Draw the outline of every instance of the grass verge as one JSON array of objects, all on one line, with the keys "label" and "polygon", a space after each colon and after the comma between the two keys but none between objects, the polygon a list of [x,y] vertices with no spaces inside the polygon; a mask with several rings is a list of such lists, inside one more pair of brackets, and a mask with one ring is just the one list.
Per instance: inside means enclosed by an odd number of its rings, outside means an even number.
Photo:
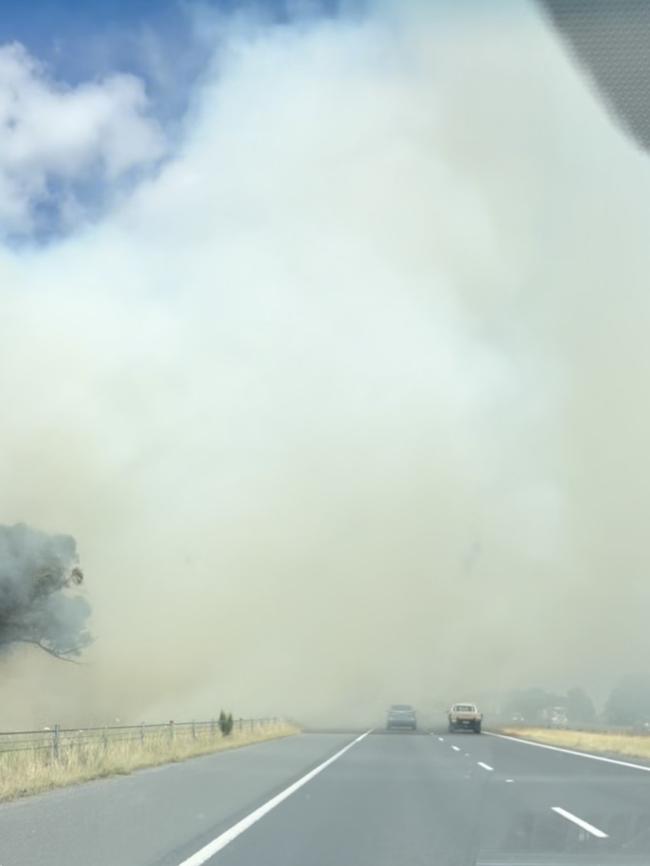
[{"label": "grass verge", "polygon": [[505,727],[498,730],[502,733],[512,736],[566,748],[603,754],[609,754],[650,759],[650,737],[646,735],[636,735],[623,732],[589,731],[527,727]]},{"label": "grass verge", "polygon": [[129,773],[138,769],[179,761],[268,740],[289,736],[299,732],[298,727],[282,722],[242,731],[235,730],[226,738],[217,730],[197,731],[194,737],[190,731],[176,733],[172,739],[167,731],[154,731],[142,739],[136,738],[121,740],[68,740],[55,759],[50,750],[39,748],[10,752],[0,752],[0,801],[6,801],[53,789],[99,778]]}]

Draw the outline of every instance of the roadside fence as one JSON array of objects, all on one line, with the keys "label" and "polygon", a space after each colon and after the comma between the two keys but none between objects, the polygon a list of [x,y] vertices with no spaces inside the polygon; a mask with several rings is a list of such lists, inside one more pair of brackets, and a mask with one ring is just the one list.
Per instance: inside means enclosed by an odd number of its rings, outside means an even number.
[{"label": "roadside fence", "polygon": [[[126,725],[109,725],[98,727],[63,727],[57,724],[38,730],[32,730],[0,732],[0,754],[14,752],[48,752],[55,761],[64,751],[91,743],[106,748],[115,743],[138,742],[144,745],[152,741],[160,742],[168,738],[170,742],[213,739],[222,735],[217,717],[206,721],[171,721],[163,723],[145,723]],[[232,735],[241,734],[254,735],[274,728],[284,723],[284,719],[277,717],[239,718],[233,720]]]}]

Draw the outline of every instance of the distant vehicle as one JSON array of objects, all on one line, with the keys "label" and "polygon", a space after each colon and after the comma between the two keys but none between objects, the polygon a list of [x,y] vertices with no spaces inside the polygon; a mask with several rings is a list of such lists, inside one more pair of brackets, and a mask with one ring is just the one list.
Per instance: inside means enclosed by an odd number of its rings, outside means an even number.
[{"label": "distant vehicle", "polygon": [[450,733],[460,729],[473,730],[476,734],[481,734],[482,715],[475,704],[462,702],[454,704],[449,711],[448,716],[448,720],[449,724],[448,728]]},{"label": "distant vehicle", "polygon": [[417,724],[415,709],[410,705],[393,705],[388,709],[386,728],[389,730],[395,728],[406,728],[412,730],[417,730]]},{"label": "distant vehicle", "polygon": [[548,716],[548,725],[552,728],[568,728],[568,718],[566,709],[563,707],[552,707]]},{"label": "distant vehicle", "polygon": [[520,713],[513,713],[510,720],[511,722],[516,724],[520,724],[524,722],[524,718],[522,714]]}]

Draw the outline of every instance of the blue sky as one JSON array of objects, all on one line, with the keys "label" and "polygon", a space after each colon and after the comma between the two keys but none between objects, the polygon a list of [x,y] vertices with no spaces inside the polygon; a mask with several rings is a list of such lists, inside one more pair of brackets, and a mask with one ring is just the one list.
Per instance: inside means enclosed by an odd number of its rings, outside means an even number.
[{"label": "blue sky", "polygon": [[[145,82],[154,113],[164,123],[172,122],[184,112],[191,87],[210,57],[213,46],[197,32],[196,12],[208,18],[211,12],[229,14],[251,11],[272,23],[290,22],[298,9],[309,9],[312,15],[333,15],[338,9],[342,0],[32,0],[0,0],[0,45],[16,41],[24,45],[32,55],[47,65],[48,74],[60,82],[73,84],[120,72],[134,73]],[[164,74],[156,74],[164,65],[169,65]]]},{"label": "blue sky", "polygon": [[[215,53],[215,26],[220,15],[251,13],[264,23],[279,24],[291,22],[296,15],[327,16],[337,12],[338,0],[127,0],[0,0],[0,111],[0,134],[11,157],[0,164],[0,236],[16,239],[55,237],[79,219],[79,206],[87,218],[101,211],[106,191],[117,193],[144,170],[154,169],[160,158],[165,158],[182,132],[183,119],[198,78]],[[63,110],[65,102],[68,122],[75,125],[80,114],[90,117],[89,108],[80,106],[88,87],[95,87],[94,110],[103,111],[107,100],[114,106],[103,120],[115,131],[127,119],[138,126],[135,150],[116,174],[109,165],[117,150],[103,148],[87,121],[83,148],[80,139],[57,145],[55,129],[43,127],[37,135],[42,141],[35,149],[43,151],[37,159],[33,155],[33,121],[39,126],[49,109]],[[131,75],[145,98],[144,103],[135,91],[116,93],[111,81],[123,74]],[[79,171],[72,164],[75,146],[79,146]],[[63,150],[71,154],[65,167],[61,165]]]},{"label": "blue sky", "polygon": [[183,77],[191,77],[205,58],[193,37],[190,11],[192,7],[229,13],[254,9],[268,17],[272,21],[285,21],[291,18],[294,9],[308,5],[319,13],[332,14],[338,8],[339,0],[312,0],[309,4],[286,0],[198,0],[65,0],[0,0],[0,44],[19,40],[33,54],[47,63],[57,78],[73,82],[116,71],[128,71],[147,77],[147,64],[138,51],[138,39],[145,34],[156,39],[172,53]]}]

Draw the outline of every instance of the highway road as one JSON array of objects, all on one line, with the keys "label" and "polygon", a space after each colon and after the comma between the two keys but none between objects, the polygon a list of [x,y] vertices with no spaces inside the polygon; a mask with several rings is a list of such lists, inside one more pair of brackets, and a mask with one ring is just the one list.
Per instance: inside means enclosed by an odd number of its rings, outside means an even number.
[{"label": "highway road", "polygon": [[369,733],[309,733],[36,796],[0,807],[0,866],[268,866],[399,866],[527,864],[650,864],[650,765],[608,762],[487,734],[432,732],[407,733],[376,731]]}]

